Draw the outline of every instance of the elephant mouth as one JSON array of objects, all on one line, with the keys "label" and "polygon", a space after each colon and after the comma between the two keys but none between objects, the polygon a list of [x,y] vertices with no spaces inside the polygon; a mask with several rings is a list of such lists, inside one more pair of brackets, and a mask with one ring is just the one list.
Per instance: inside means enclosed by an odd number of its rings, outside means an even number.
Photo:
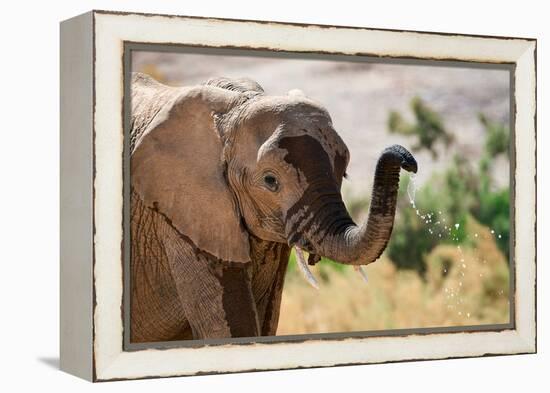
[{"label": "elephant mouth", "polygon": [[[308,267],[314,265],[322,259],[318,254],[311,253],[310,252],[306,263],[305,252],[303,249],[298,246],[294,246],[296,254],[298,267],[303,277],[309,285],[316,289],[319,289],[319,284],[316,278]],[[368,277],[366,272],[363,266],[359,265],[353,265],[354,269],[361,277],[365,282],[368,282]]]},{"label": "elephant mouth", "polygon": [[294,233],[288,237],[288,243],[291,248],[294,248],[296,257],[296,263],[301,274],[308,284],[314,288],[319,290],[319,284],[309,267],[317,264],[321,260],[322,256],[314,252],[311,242],[307,240],[304,234]]},{"label": "elephant mouth", "polygon": [[[349,215],[338,188],[334,184],[317,182],[306,190],[305,196],[289,212],[287,223],[288,244],[296,250],[297,264],[304,277],[313,287],[318,288],[317,281],[309,269],[309,265],[315,265],[323,256],[341,264],[352,265],[365,281],[366,275],[362,266],[376,261],[386,248],[392,232],[396,208],[400,173],[401,169],[414,173],[418,170],[417,162],[409,151],[397,144],[383,150],[377,163],[368,218],[360,225],[355,224]],[[309,252],[309,256],[306,260],[305,252]]]},{"label": "elephant mouth", "polygon": [[[341,194],[333,192],[332,198],[327,201],[325,206],[317,211],[310,214],[313,206],[309,206],[306,210],[307,213],[303,215],[299,213],[288,222],[287,229],[287,233],[288,245],[295,250],[296,258],[296,263],[302,276],[309,285],[316,289],[320,287],[317,279],[310,269],[311,266],[315,266],[323,257],[340,262],[332,258],[329,252],[323,251],[323,245],[326,241],[320,240],[328,237],[337,236],[347,228],[355,225],[349,215],[341,198]],[[366,283],[367,276],[365,271],[361,265],[354,265],[354,268]],[[297,230],[299,227],[301,231]]]}]

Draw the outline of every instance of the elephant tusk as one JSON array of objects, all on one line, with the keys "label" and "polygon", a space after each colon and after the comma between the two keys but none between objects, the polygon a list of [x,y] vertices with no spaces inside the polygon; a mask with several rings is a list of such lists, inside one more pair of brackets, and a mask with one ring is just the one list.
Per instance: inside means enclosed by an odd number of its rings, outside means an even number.
[{"label": "elephant tusk", "polygon": [[295,247],[299,269],[305,279],[310,285],[316,289],[319,289],[319,285],[316,279],[310,270],[307,263],[304,255],[304,251],[300,247],[296,246]]},{"label": "elephant tusk", "polygon": [[353,265],[354,268],[360,275],[365,282],[366,283],[368,283],[368,279],[367,274],[362,265]]}]

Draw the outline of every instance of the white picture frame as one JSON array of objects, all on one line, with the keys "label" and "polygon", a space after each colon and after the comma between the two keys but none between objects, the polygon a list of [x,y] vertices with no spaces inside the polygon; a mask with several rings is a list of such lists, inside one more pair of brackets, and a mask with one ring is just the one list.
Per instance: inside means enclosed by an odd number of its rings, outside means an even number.
[{"label": "white picture frame", "polygon": [[[527,353],[536,351],[536,39],[491,37],[347,27],[292,24],[161,15],[92,11],[61,23],[61,369],[91,381],[98,381],[298,368]],[[360,337],[306,338],[302,340],[252,343],[232,342],[190,347],[127,349],[124,344],[124,243],[123,238],[124,152],[125,44],[142,44],[259,49],[278,51],[369,56],[375,58],[507,64],[513,71],[514,129],[512,141],[515,155],[513,181],[514,212],[513,287],[514,310],[510,327],[493,330],[460,329]]]}]

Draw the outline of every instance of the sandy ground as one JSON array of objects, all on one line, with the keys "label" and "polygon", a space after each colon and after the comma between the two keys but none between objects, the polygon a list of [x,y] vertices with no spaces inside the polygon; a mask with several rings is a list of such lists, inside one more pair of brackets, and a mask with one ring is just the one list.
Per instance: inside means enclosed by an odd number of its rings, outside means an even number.
[{"label": "sandy ground", "polygon": [[489,229],[472,220],[468,224],[468,234],[476,233],[474,248],[460,249],[454,245],[440,244],[426,255],[427,273],[422,279],[415,271],[399,270],[384,256],[378,261],[366,267],[368,279],[366,283],[349,265],[335,271],[323,262],[310,268],[319,281],[319,290],[307,284],[295,266],[289,271],[285,280],[279,325],[277,335],[379,330],[409,328],[497,324],[508,323],[510,316],[509,291],[509,272],[505,256],[500,252]]},{"label": "sandy ground", "polygon": [[[433,161],[430,154],[423,152],[415,154],[419,164],[418,183],[422,184],[434,171],[443,169],[455,152],[476,161],[480,154],[484,138],[484,132],[476,114],[483,112],[492,119],[504,122],[509,122],[509,72],[504,70],[395,64],[388,64],[311,59],[279,58],[240,56],[219,56],[191,53],[133,52],[133,70],[149,73],[170,85],[195,85],[215,76],[238,77],[248,77],[260,83],[268,94],[278,95],[285,94],[292,89],[300,89],[307,95],[321,103],[330,111],[335,127],[350,149],[351,159],[348,170],[349,178],[344,187],[345,193],[355,195],[370,191],[375,163],[380,152],[388,145],[398,143],[410,148],[415,142],[408,137],[387,133],[388,111],[397,110],[410,120],[412,116],[409,105],[413,96],[419,96],[442,116],[449,131],[454,133],[457,142],[454,150],[441,155],[440,161]],[[496,183],[500,185],[508,185],[508,162],[497,164]]]}]

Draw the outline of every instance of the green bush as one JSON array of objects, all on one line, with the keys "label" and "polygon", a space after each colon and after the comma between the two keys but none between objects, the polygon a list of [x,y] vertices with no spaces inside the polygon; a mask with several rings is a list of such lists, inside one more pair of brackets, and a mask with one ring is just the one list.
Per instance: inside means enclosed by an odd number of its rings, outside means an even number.
[{"label": "green bush", "polygon": [[474,187],[479,181],[477,174],[467,169],[467,165],[456,158],[452,164],[443,174],[435,174],[421,189],[417,190],[415,203],[417,210],[405,205],[408,200],[406,193],[410,180],[405,177],[400,186],[400,203],[391,240],[387,248],[388,255],[397,268],[415,270],[421,274],[426,272],[425,257],[436,245],[448,243],[470,246],[472,242],[466,232],[468,216],[471,215],[482,224],[492,229],[499,249],[509,258],[510,222],[510,204],[509,187],[496,191]]},{"label": "green bush", "polygon": [[485,152],[491,157],[495,157],[500,154],[508,154],[509,150],[509,131],[507,127],[500,123],[489,120],[484,114],[480,113],[478,117],[485,129],[486,135],[485,146]]},{"label": "green bush", "polygon": [[500,250],[508,257],[510,256],[510,196],[509,187],[501,190],[493,192],[483,192],[479,194],[479,205],[473,209],[473,214],[479,222],[489,227],[494,231],[495,239]]},{"label": "green bush", "polygon": [[437,142],[441,140],[445,146],[449,146],[454,139],[452,134],[448,133],[444,127],[442,119],[440,115],[426,105],[421,98],[416,97],[411,100],[411,109],[415,117],[415,123],[408,123],[398,112],[392,111],[389,116],[388,125],[390,132],[405,135],[413,136],[417,138],[417,143],[411,148],[415,151],[424,149],[430,151],[434,158],[438,158],[438,153],[436,147]]},{"label": "green bush", "polygon": [[436,174],[429,182],[416,192],[415,207],[405,205],[409,202],[406,191],[409,186],[410,178],[404,178],[400,185],[399,196],[400,204],[391,239],[387,247],[388,256],[398,269],[413,269],[422,275],[426,272],[425,256],[436,246],[443,243],[463,244],[467,241],[466,224],[468,213],[467,204],[468,198],[456,198],[457,193],[467,189],[466,178],[459,176],[458,168],[454,166],[442,175]]},{"label": "green bush", "polygon": [[479,222],[491,228],[494,232],[499,249],[508,257],[510,253],[509,247],[510,235],[510,188],[508,187],[498,190],[492,190],[491,166],[494,158],[501,154],[509,155],[509,133],[508,128],[501,124],[487,119],[483,114],[479,114],[479,119],[484,126],[486,131],[486,138],[484,148],[484,154],[479,163],[479,170],[478,174],[479,182],[479,186],[476,193],[476,202],[472,207],[472,213]]},{"label": "green bush", "polygon": [[[491,167],[495,157],[501,154],[508,154],[509,132],[506,126],[490,120],[481,113],[478,117],[484,127],[486,136],[482,156],[478,163],[471,162],[460,156],[455,156],[448,168],[436,174],[420,189],[416,191],[416,210],[405,205],[409,202],[406,193],[410,180],[405,178],[400,187],[400,205],[391,240],[387,248],[388,255],[398,269],[413,269],[422,275],[426,272],[425,256],[438,244],[445,243],[472,245],[472,240],[467,238],[466,225],[469,216],[492,229],[499,249],[508,257],[509,253],[510,227],[510,197],[509,187],[497,190],[492,186]],[[435,159],[438,155],[435,146],[436,140],[441,139],[448,145],[455,139],[447,132],[439,115],[425,105],[419,98],[414,98],[411,103],[415,117],[415,123],[407,123],[397,112],[391,112],[388,121],[389,131],[417,137],[418,142],[412,149],[430,151]]]}]

